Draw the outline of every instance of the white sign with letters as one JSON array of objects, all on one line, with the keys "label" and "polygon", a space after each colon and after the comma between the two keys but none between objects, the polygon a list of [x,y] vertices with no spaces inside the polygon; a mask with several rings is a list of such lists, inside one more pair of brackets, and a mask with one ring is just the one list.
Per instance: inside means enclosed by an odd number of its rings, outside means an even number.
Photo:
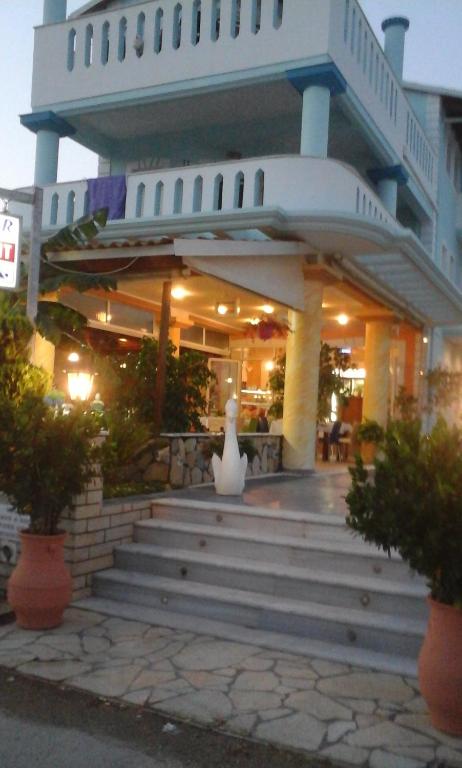
[{"label": "white sign with letters", "polygon": [[21,218],[5,213],[0,213],[0,288],[7,289],[13,289],[17,288],[19,282],[20,272],[21,235]]}]

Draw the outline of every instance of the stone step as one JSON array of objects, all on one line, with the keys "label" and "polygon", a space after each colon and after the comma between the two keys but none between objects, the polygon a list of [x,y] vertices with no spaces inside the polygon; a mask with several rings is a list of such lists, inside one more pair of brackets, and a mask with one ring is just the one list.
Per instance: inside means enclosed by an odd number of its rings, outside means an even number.
[{"label": "stone step", "polygon": [[407,565],[394,553],[390,558],[384,553],[355,540],[345,541],[270,535],[260,532],[253,532],[171,521],[153,519],[137,523],[134,532],[135,542],[152,544],[166,548],[197,551],[236,557],[249,561],[268,561],[272,563],[332,571],[346,574],[367,576],[394,581],[400,581],[410,577]]},{"label": "stone step", "polygon": [[115,566],[120,569],[136,571],[164,577],[258,592],[263,594],[338,606],[376,613],[388,613],[423,620],[427,619],[427,606],[425,598],[428,591],[419,579],[406,579],[401,582],[387,581],[371,577],[340,574],[335,571],[324,571],[261,561],[244,561],[240,558],[186,550],[181,550],[147,544],[134,543],[118,547],[115,554]]},{"label": "stone step", "polygon": [[245,627],[295,635],[312,639],[384,653],[392,649],[395,655],[416,659],[425,632],[426,622],[399,616],[365,612],[358,610],[266,595],[256,592],[239,590],[208,584],[165,578],[135,571],[126,572],[116,568],[94,575],[94,592],[99,597],[125,601],[160,609],[165,609],[209,619],[241,624]]},{"label": "stone step", "polygon": [[93,596],[76,602],[73,606],[86,610],[95,611],[105,615],[183,631],[192,632],[240,643],[244,643],[282,652],[355,665],[360,667],[413,677],[417,677],[417,664],[415,659],[396,655],[392,652],[380,653],[349,646],[281,633],[260,630],[244,627],[240,623],[225,622],[202,618],[199,627],[196,616],[134,604],[123,600],[115,600]]},{"label": "stone step", "polygon": [[346,526],[344,518],[337,515],[264,508],[226,503],[202,501],[173,498],[153,500],[151,507],[153,518],[157,519],[216,526],[262,532],[266,534],[306,538],[326,538],[352,541],[354,537],[353,532]]}]

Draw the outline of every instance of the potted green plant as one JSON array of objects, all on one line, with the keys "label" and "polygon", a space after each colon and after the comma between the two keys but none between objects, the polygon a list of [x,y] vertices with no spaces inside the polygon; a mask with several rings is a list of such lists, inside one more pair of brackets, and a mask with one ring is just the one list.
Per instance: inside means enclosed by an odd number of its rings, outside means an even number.
[{"label": "potted green plant", "polygon": [[419,420],[392,422],[388,427],[373,472],[367,471],[360,456],[356,457],[356,466],[351,469],[352,486],[346,498],[349,509],[348,526],[388,553],[395,549],[413,569],[426,578],[430,589],[429,603],[430,613],[428,628],[419,658],[419,678],[421,691],[428,705],[432,722],[436,727],[455,735],[462,735],[462,447],[462,429],[449,426],[440,418],[429,436],[421,433],[421,425]]},{"label": "potted green plant", "polygon": [[20,532],[21,550],[19,561],[8,582],[8,601],[15,612],[18,624],[24,628],[41,629],[56,626],[61,622],[63,610],[71,600],[71,579],[64,562],[64,541],[66,534],[59,529],[60,516],[64,509],[72,505],[73,497],[82,491],[92,472],[92,464],[96,459],[96,449],[91,440],[100,431],[97,422],[90,416],[78,410],[66,415],[48,406],[40,396],[29,394],[17,403],[0,397],[0,487],[18,514],[30,516],[29,529]]},{"label": "potted green plant", "polygon": [[371,464],[375,457],[377,451],[377,447],[382,441],[384,437],[384,430],[380,424],[376,421],[367,419],[359,425],[356,434],[356,440],[359,441],[362,460],[367,464]]}]

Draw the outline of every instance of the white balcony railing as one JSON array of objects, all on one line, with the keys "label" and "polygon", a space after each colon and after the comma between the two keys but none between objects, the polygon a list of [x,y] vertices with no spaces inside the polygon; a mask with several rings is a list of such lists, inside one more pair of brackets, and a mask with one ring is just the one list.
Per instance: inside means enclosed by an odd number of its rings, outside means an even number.
[{"label": "white balcony railing", "polygon": [[34,110],[61,107],[80,100],[99,101],[136,90],[139,95],[145,89],[187,88],[215,77],[235,78],[247,71],[271,67],[274,72],[309,65],[311,60],[333,60],[364,108],[400,158],[408,162],[425,190],[434,199],[436,184],[436,157],[357,0],[228,0],[220,3],[216,0],[152,0],[140,4],[71,19],[63,23],[41,27],[36,30],[32,99]]},{"label": "white balcony railing", "polygon": [[[163,223],[166,217],[196,217],[234,213],[262,208],[278,208],[288,213],[341,215],[370,218],[385,225],[395,222],[374,193],[351,168],[336,161],[294,156],[278,156],[200,166],[190,166],[153,172],[130,174],[127,178],[126,219]],[[44,227],[62,226],[86,213],[88,209],[87,182],[79,182],[53,185],[44,188]]]}]

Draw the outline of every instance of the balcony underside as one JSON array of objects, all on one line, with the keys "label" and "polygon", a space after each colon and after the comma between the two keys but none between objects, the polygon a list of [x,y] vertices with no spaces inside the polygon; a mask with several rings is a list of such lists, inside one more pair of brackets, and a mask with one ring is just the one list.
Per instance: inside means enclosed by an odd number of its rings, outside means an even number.
[{"label": "balcony underside", "polygon": [[[221,228],[209,228],[211,221],[204,222],[204,228],[190,224],[171,221],[160,228],[166,232],[162,236],[159,227],[140,225],[135,222],[110,223],[99,246],[82,251],[51,255],[51,260],[88,271],[122,270],[124,279],[148,281],[170,274],[181,275],[184,271],[209,276],[272,299],[287,307],[302,309],[303,269],[310,263],[315,279],[321,274],[341,284],[345,282],[353,284],[373,301],[377,301],[397,316],[420,325],[449,325],[462,324],[462,297],[438,271],[425,254],[413,234],[404,230],[386,234],[384,228],[356,221],[351,218],[305,215],[289,216],[280,211],[266,211],[240,222],[220,221]],[[319,261],[319,253],[333,254]],[[127,224],[130,229],[129,238],[124,240],[123,231],[128,235]]]}]

